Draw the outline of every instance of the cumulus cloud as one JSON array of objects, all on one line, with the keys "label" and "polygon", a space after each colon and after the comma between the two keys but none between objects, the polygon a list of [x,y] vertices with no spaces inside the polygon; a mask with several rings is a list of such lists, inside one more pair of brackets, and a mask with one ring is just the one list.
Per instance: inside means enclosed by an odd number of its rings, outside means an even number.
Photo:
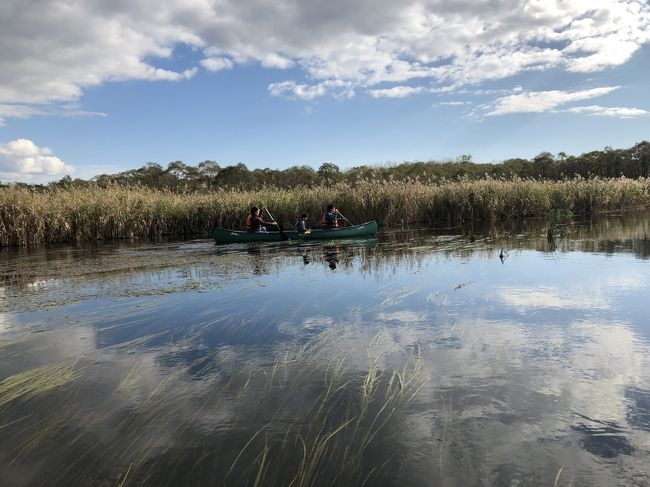
[{"label": "cumulus cloud", "polygon": [[30,179],[35,176],[55,176],[67,174],[74,171],[73,167],[65,163],[59,158],[53,155],[51,149],[46,147],[39,147],[30,140],[26,139],[18,139],[4,144],[0,144],[0,173],[4,178],[17,179]]},{"label": "cumulus cloud", "polygon": [[[157,80],[178,81],[192,77],[199,67],[215,72],[238,64],[255,62],[264,67],[278,69],[297,68],[307,81],[288,80],[268,86],[272,94],[308,100],[331,93],[337,96],[351,96],[355,89],[369,90],[371,97],[383,92],[371,88],[381,84],[395,84],[397,94],[406,81],[427,80],[434,91],[508,77],[526,71],[541,71],[553,68],[576,72],[593,72],[624,63],[650,40],[650,6],[643,0],[565,0],[559,3],[540,0],[507,0],[464,2],[437,0],[364,0],[354,1],[287,0],[280,2],[261,2],[257,0],[166,0],[163,8],[154,0],[104,2],[96,0],[31,2],[4,0],[0,12],[0,45],[12,47],[0,50],[0,103],[29,104],[78,100],[86,88],[118,80]],[[178,45],[188,46],[203,55],[197,66],[184,66],[176,70],[158,66],[160,59],[171,60]]]},{"label": "cumulus cloud", "polygon": [[649,112],[643,109],[636,108],[616,107],[606,107],[595,105],[589,106],[575,107],[565,110],[569,112],[603,117],[622,118],[635,118],[647,116]]},{"label": "cumulus cloud", "polygon": [[620,88],[616,86],[602,87],[573,92],[556,90],[535,92],[524,92],[499,98],[494,104],[485,107],[490,110],[486,115],[493,116],[517,113],[535,113],[544,112],[552,110],[563,104],[575,101],[583,100],[602,96]]},{"label": "cumulus cloud", "polygon": [[203,59],[200,63],[206,70],[214,72],[226,69],[231,69],[233,66],[233,62],[227,58],[219,57],[214,58],[207,58]]}]

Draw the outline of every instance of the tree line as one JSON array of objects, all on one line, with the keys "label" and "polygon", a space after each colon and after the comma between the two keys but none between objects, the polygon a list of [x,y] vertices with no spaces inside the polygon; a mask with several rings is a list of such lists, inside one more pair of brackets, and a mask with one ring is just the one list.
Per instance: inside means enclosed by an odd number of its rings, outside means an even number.
[{"label": "tree line", "polygon": [[288,189],[299,187],[336,184],[342,182],[353,184],[363,180],[404,181],[411,180],[434,184],[451,180],[474,180],[488,178],[527,178],[551,180],[579,177],[586,178],[600,177],[607,178],[624,176],[630,178],[650,177],[650,142],[643,141],[628,149],[614,149],[610,147],[576,156],[568,155],[562,152],[556,155],[544,151],[532,159],[514,158],[498,163],[475,163],[470,155],[464,155],[453,161],[406,162],[387,166],[359,166],[343,171],[333,162],[325,162],[316,170],[306,165],[296,165],[283,170],[266,168],[250,170],[244,163],[222,166],[215,161],[207,160],[193,166],[180,161],[170,162],[166,168],[156,162],[150,162],[139,168],[113,174],[101,174],[89,180],[73,179],[68,176],[48,185],[53,187],[126,186],[139,186],[185,193],[220,189],[251,190],[269,187]]}]

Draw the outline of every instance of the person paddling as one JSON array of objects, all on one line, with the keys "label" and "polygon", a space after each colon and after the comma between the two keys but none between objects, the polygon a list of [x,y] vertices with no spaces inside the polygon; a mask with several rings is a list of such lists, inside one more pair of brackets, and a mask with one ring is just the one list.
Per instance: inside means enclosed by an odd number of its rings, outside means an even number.
[{"label": "person paddling", "polygon": [[308,216],[306,213],[302,213],[300,217],[296,222],[294,225],[294,229],[300,234],[304,234],[306,232],[310,229],[310,226],[308,222]]},{"label": "person paddling", "polygon": [[274,221],[265,222],[261,216],[261,210],[254,205],[247,216],[246,221],[246,227],[247,231],[252,233],[257,232],[267,232],[267,227],[273,226],[277,227],[277,223]]},{"label": "person paddling", "polygon": [[333,229],[339,227],[338,217],[338,213],[334,204],[329,204],[327,207],[327,212],[323,216],[321,220],[322,226],[327,229]]}]

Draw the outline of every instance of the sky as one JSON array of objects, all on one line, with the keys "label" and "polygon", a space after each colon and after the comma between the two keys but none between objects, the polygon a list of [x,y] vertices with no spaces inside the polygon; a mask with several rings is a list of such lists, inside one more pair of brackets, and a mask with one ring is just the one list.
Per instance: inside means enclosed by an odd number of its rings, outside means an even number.
[{"label": "sky", "polygon": [[278,168],[334,162],[342,168],[420,160],[447,161],[469,154],[475,162],[496,162],[515,157],[531,158],[543,151],[576,155],[605,147],[626,148],[650,137],[650,3],[637,0],[197,0],[1,0],[0,5],[0,181],[47,182],[68,175],[87,179],[102,173],[114,173],[155,162],[165,166],[176,159],[192,165],[213,159],[223,166],[243,162],[250,168]]}]

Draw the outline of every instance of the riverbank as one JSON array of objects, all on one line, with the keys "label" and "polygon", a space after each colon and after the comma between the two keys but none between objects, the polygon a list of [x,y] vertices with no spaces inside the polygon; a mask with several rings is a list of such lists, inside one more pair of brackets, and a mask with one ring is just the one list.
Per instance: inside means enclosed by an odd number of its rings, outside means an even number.
[{"label": "riverbank", "polygon": [[241,228],[244,216],[251,205],[263,205],[270,209],[277,220],[289,225],[304,210],[316,221],[331,201],[354,223],[375,219],[382,225],[414,223],[457,223],[465,221],[491,221],[562,214],[596,214],[602,212],[650,207],[650,179],[586,179],[578,178],[564,181],[510,180],[489,179],[477,181],[446,182],[438,185],[430,185],[418,182],[364,182],[354,185],[323,186],[293,190],[266,188],[255,191],[220,191],[204,194],[179,194],[142,188],[125,187],[56,189],[41,191],[23,188],[0,188],[0,246],[25,246],[46,243],[80,242],[100,239],[141,238],[146,239],[164,236],[208,236],[215,226]]}]

